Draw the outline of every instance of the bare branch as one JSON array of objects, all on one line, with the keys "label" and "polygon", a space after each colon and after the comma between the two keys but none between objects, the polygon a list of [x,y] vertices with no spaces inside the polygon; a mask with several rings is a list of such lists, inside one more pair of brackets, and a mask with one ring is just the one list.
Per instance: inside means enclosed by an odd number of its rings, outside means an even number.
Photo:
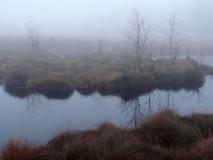
[{"label": "bare branch", "polygon": [[180,49],[179,46],[180,48],[180,42],[183,41],[179,38],[178,27],[178,23],[176,10],[174,9],[172,13],[169,15],[168,26],[168,31],[164,33],[164,35],[168,45],[168,52],[170,57],[177,57],[178,53]]},{"label": "bare branch", "polygon": [[134,50],[134,52],[136,60],[136,69],[138,72],[141,68],[141,64],[144,54],[147,50],[150,44],[151,32],[150,28],[147,24],[143,17],[142,18],[139,12],[135,12],[133,17],[130,22],[127,29],[127,38],[131,44]]},{"label": "bare branch", "polygon": [[33,55],[38,54],[40,50],[40,37],[39,33],[32,25],[30,21],[29,21],[27,25],[26,23],[26,36],[27,42],[31,50],[32,54]]}]

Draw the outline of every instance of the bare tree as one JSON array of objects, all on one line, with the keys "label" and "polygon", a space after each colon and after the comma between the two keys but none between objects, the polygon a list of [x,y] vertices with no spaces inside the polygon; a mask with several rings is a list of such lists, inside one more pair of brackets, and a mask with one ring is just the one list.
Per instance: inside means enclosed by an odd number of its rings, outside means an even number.
[{"label": "bare tree", "polygon": [[29,46],[32,54],[33,56],[39,53],[40,49],[40,35],[38,31],[32,26],[31,21],[29,21],[27,25],[26,23],[26,39]]},{"label": "bare tree", "polygon": [[164,33],[164,35],[168,44],[168,51],[170,58],[176,58],[180,48],[179,49],[179,44],[181,40],[179,36],[178,29],[177,13],[175,7],[173,11],[169,16],[168,31]]},{"label": "bare tree", "polygon": [[135,61],[136,59],[135,67],[137,71],[140,71],[141,69],[141,65],[144,54],[147,50],[150,44],[151,34],[150,26],[146,23],[145,19],[141,16],[139,12],[135,12],[134,15],[130,21],[130,22],[127,28],[127,37],[133,48],[133,51],[135,55]]}]

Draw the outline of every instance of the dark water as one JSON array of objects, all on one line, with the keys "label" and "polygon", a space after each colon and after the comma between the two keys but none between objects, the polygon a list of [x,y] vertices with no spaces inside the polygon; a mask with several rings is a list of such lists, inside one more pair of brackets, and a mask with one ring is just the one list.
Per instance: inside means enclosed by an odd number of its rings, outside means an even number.
[{"label": "dark water", "polygon": [[[50,138],[62,130],[70,129],[77,130],[92,129],[102,122],[109,121],[121,126],[127,126],[129,127],[137,123],[137,120],[162,109],[168,105],[179,113],[183,115],[194,113],[213,113],[213,77],[206,77],[206,81],[203,87],[197,92],[181,90],[179,91],[159,91],[157,90],[149,94],[140,97],[128,102],[123,102],[119,97],[111,96],[106,96],[104,97],[96,93],[90,96],[85,97],[76,92],[67,100],[49,100],[42,96],[38,95],[34,95],[23,99],[15,98],[4,91],[3,86],[0,89],[0,103],[1,101],[0,110],[0,147],[11,138],[17,138],[26,139],[30,141],[40,143],[45,142]],[[210,64],[209,58],[207,64]]]}]

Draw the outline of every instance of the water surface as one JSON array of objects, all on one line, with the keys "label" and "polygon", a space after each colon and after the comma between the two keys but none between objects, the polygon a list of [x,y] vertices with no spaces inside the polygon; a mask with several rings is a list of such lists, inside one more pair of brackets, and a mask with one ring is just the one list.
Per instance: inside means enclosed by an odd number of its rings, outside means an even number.
[{"label": "water surface", "polygon": [[[6,143],[10,138],[17,138],[26,139],[30,141],[40,143],[45,142],[60,131],[68,129],[79,130],[92,129],[102,122],[109,121],[121,126],[131,127],[137,122],[139,118],[143,118],[168,106],[172,108],[182,115],[186,115],[194,113],[213,113],[213,77],[208,76],[204,85],[198,92],[182,90],[178,91],[164,91],[156,90],[149,94],[144,95],[129,102],[122,101],[119,97],[111,96],[102,96],[97,93],[89,96],[83,96],[76,92],[68,99],[64,100],[49,100],[43,96],[39,95],[33,95],[27,98],[20,99],[12,96],[5,92],[2,85],[0,88],[0,125],[1,129],[0,134],[0,146]],[[207,64],[211,64],[209,60],[213,58],[208,58]]]}]

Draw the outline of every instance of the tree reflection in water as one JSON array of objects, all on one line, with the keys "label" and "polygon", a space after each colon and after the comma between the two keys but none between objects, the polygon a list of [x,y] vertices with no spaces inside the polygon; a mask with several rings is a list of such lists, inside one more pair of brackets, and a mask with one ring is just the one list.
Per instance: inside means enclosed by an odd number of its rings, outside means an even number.
[{"label": "tree reflection in water", "polygon": [[33,94],[25,98],[26,100],[26,107],[27,111],[33,113],[33,114],[36,113],[39,109],[42,103],[43,105],[44,101],[44,97],[41,95],[35,94]]},{"label": "tree reflection in water", "polygon": [[201,107],[200,97],[202,97],[200,92],[198,91],[186,91],[182,90],[178,92],[170,90],[164,91],[158,90],[154,90],[156,91],[150,92],[150,93],[134,99],[130,101],[122,101],[122,111],[128,114],[127,116],[128,118],[128,125],[134,125],[136,126],[137,124],[155,113],[160,111],[164,109],[171,109],[175,111],[177,111],[179,107],[185,106],[184,105],[184,101],[188,101],[190,99],[196,99],[197,101],[196,105],[197,104]]},{"label": "tree reflection in water", "polygon": [[[130,117],[130,121],[129,119],[128,124],[134,124],[132,125],[137,126],[140,121],[145,118],[153,114],[153,106],[155,106],[151,103],[153,103],[152,99],[153,95],[153,93],[149,93],[148,96],[142,97],[138,97],[130,101],[122,101],[122,108],[123,112],[126,112]],[[147,99],[144,101],[140,98]]]},{"label": "tree reflection in water", "polygon": [[[150,92],[150,93],[134,99],[130,101],[122,101],[122,111],[127,113],[129,118],[128,122],[126,122],[130,125],[132,125],[137,126],[139,122],[140,122],[148,117],[152,115],[156,112],[158,112],[164,109],[169,109],[176,110],[175,108],[182,104],[182,102],[178,100],[180,100],[182,99],[174,96],[176,95],[172,93],[174,92],[170,90],[166,91],[156,90],[154,92]],[[191,96],[193,97],[195,93],[193,91]],[[191,93],[187,93],[188,96]],[[186,99],[186,94],[185,97]]]},{"label": "tree reflection in water", "polygon": [[[200,93],[198,92],[190,92],[182,90],[183,91],[177,92],[170,90],[168,91],[156,90],[148,94],[141,96],[129,101],[121,100],[122,114],[125,114],[125,124],[127,121],[127,125],[133,126],[132,125],[136,126],[143,120],[157,112],[158,112],[166,108],[173,109],[173,110],[180,109],[177,107],[181,107],[185,105],[184,103],[189,99],[197,98],[195,99],[199,101],[195,104],[199,104],[200,107]],[[47,98],[41,95],[35,94],[32,95],[25,98],[26,106],[27,111],[32,113],[34,114],[38,112],[42,107],[46,107],[50,105]],[[89,104],[95,106],[100,105],[100,104],[105,97],[98,96],[98,97],[91,96],[91,98],[94,98],[92,104]],[[113,103],[109,103],[109,106],[118,107],[117,104]],[[71,106],[72,105],[80,105],[78,104],[72,104],[72,102],[65,102],[67,103]],[[85,101],[86,105],[89,102]],[[97,103],[97,100],[101,101]],[[106,100],[102,102],[106,103]],[[82,98],[84,98],[83,95]],[[119,98],[118,101],[120,101]]]}]

